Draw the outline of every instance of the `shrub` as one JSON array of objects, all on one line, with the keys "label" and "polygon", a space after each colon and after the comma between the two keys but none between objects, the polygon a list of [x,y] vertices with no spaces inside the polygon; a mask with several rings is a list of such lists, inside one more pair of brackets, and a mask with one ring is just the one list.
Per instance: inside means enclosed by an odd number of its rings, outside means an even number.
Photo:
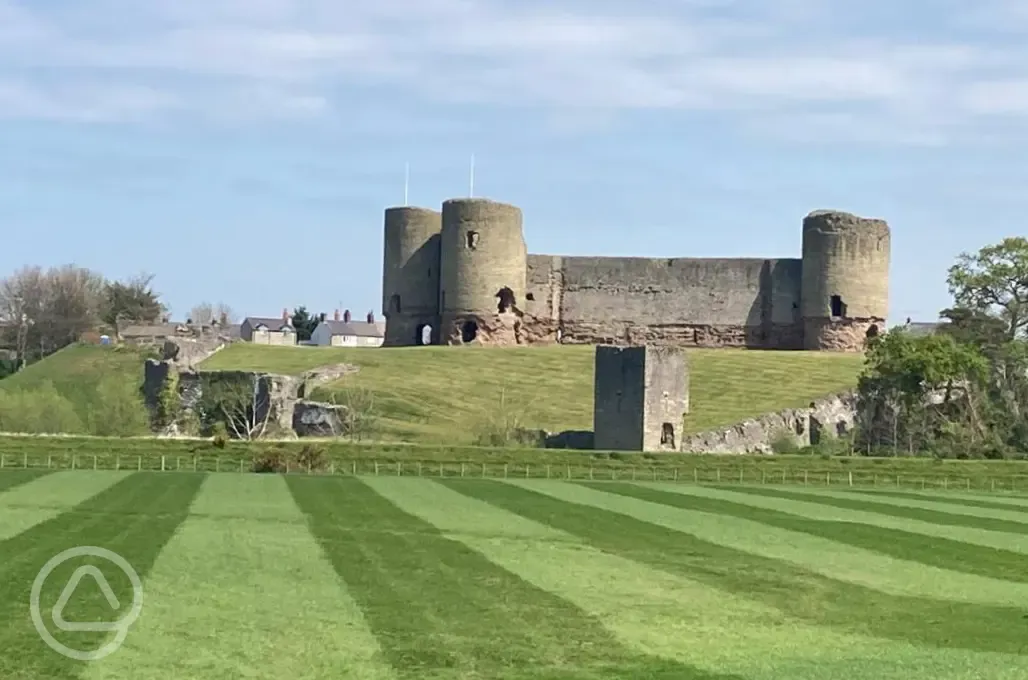
[{"label": "shrub", "polygon": [[89,433],[94,435],[121,437],[145,434],[149,429],[149,417],[144,401],[134,385],[116,376],[104,376],[96,385],[94,398],[88,408]]},{"label": "shrub", "polygon": [[322,448],[312,444],[305,444],[296,456],[296,466],[299,468],[314,471],[321,471],[328,468],[328,458],[325,452]]},{"label": "shrub", "polygon": [[256,473],[281,473],[286,471],[286,465],[287,457],[280,449],[271,449],[264,451],[254,459],[251,470]]},{"label": "shrub", "polygon": [[229,438],[227,427],[223,421],[216,421],[211,428],[213,446],[223,450],[226,446]]},{"label": "shrub", "polygon": [[786,430],[780,430],[773,435],[770,442],[772,451],[777,454],[793,454],[798,452],[800,448],[795,436],[790,432]]},{"label": "shrub", "polygon": [[50,381],[46,381],[35,389],[25,389],[0,392],[0,431],[33,434],[86,434],[86,428],[71,401],[62,396]]}]

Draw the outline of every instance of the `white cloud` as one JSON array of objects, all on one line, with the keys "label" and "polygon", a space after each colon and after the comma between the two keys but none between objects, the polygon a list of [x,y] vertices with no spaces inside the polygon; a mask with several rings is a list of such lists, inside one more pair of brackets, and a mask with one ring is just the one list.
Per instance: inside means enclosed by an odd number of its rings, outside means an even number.
[{"label": "white cloud", "polygon": [[599,120],[630,108],[724,111],[751,129],[766,129],[776,121],[806,120],[811,134],[940,143],[950,137],[987,129],[992,118],[1028,114],[1028,46],[1016,32],[1028,32],[1028,12],[1016,0],[983,0],[970,12],[947,0],[916,10],[877,0],[841,8],[827,0],[650,0],[616,3],[611,0],[381,0],[377,3],[344,3],[333,0],[97,0],[88,6],[0,0],[0,117],[111,120],[187,114],[226,121],[264,117],[312,117],[350,104],[334,98],[350,84],[385,85],[411,100],[541,107],[554,119],[591,107]]}]

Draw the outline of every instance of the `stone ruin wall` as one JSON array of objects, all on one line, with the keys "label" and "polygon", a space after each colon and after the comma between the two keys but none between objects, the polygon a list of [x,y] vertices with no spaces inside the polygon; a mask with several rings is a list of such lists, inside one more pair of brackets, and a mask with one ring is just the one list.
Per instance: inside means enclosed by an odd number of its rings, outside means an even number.
[{"label": "stone ruin wall", "polygon": [[518,333],[521,344],[545,343],[634,345],[659,344],[700,347],[743,347],[767,349],[801,349],[803,345],[803,325],[800,315],[801,259],[744,259],[572,257],[528,255],[527,300],[518,302],[521,313]]}]

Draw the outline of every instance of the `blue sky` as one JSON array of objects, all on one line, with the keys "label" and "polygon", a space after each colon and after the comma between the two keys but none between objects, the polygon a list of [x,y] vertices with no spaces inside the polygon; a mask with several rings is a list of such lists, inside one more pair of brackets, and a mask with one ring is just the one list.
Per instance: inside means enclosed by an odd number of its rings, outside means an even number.
[{"label": "blue sky", "polygon": [[240,315],[271,315],[300,304],[328,312],[341,305],[359,315],[380,307],[382,210],[403,201],[404,163],[411,166],[410,203],[432,207],[467,192],[469,157],[476,157],[475,194],[521,205],[531,253],[661,256],[799,256],[801,217],[814,208],[836,208],[887,219],[893,230],[891,321],[932,318],[948,301],[944,272],[958,253],[1028,231],[1028,162],[1028,4],[1015,0],[842,3],[825,0],[380,0],[368,4],[341,0],[0,0],[0,274],[24,265],[74,262],[118,278],[149,271],[177,318],[201,301],[229,303]]}]

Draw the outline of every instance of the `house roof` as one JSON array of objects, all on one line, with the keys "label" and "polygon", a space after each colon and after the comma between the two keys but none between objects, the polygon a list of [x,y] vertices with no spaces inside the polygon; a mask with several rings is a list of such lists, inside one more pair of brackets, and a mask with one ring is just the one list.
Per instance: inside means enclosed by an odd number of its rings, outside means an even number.
[{"label": "house roof", "polygon": [[362,337],[382,338],[385,334],[385,322],[379,322],[370,323],[365,321],[350,321],[350,322],[330,320],[325,320],[318,325],[324,324],[329,328],[331,335],[344,335]]},{"label": "house roof", "polygon": [[251,317],[244,318],[242,324],[248,324],[253,330],[260,326],[265,326],[271,330],[278,331],[287,327],[292,330],[292,325],[291,320],[284,320],[280,317]]}]

